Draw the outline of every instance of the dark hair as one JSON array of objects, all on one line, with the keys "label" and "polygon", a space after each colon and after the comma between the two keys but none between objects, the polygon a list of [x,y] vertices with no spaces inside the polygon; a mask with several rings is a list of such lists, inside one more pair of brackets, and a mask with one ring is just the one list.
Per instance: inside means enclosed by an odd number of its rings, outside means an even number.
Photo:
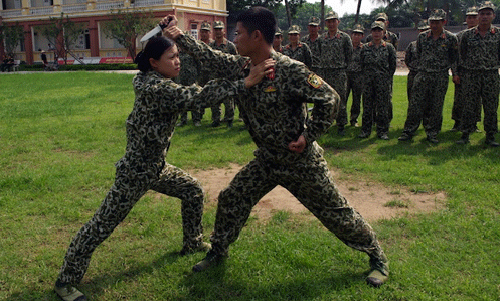
[{"label": "dark hair", "polygon": [[269,44],[273,44],[274,37],[276,30],[276,20],[274,14],[269,10],[263,7],[256,6],[258,7],[253,7],[242,13],[237,17],[236,22],[241,22],[243,27],[247,30],[248,34],[251,34],[253,31],[258,30],[263,34],[265,41]]},{"label": "dark hair", "polygon": [[154,37],[149,40],[145,47],[143,51],[142,51],[136,56],[135,61],[139,70],[143,72],[147,72],[152,68],[148,59],[152,58],[156,60],[160,59],[164,52],[175,44],[172,40],[162,36],[159,37]]}]

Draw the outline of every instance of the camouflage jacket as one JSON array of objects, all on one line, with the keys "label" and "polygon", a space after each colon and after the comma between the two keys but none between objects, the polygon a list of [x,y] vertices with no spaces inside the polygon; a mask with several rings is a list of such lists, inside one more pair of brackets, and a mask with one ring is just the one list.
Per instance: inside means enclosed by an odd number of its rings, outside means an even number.
[{"label": "camouflage jacket", "polygon": [[480,35],[477,27],[475,27],[465,31],[462,36],[460,43],[460,64],[462,69],[469,70],[480,70],[487,71],[498,70],[500,67],[500,29],[491,25],[491,29],[486,34],[484,38]]},{"label": "camouflage jacket", "polygon": [[361,59],[360,55],[362,47],[363,47],[363,43],[359,43],[361,44],[357,47],[353,48],[352,58],[351,59],[348,66],[347,71],[350,72],[354,73],[361,72],[362,70]]},{"label": "camouflage jacket", "polygon": [[291,44],[288,44],[288,45],[284,47],[282,52],[283,54],[288,56],[293,59],[297,60],[304,63],[308,68],[312,68],[312,54],[310,49],[308,45],[304,43],[300,42],[299,43],[297,47],[293,50]]},{"label": "camouflage jacket", "polygon": [[[259,148],[254,155],[277,162],[296,160],[311,155],[313,149],[318,150],[315,140],[327,131],[333,122],[340,98],[338,94],[325,82],[318,76],[312,72],[302,63],[291,59],[283,54],[272,51],[271,56],[276,61],[274,74],[267,77],[259,84],[242,92],[237,96],[236,100],[240,109],[240,115],[244,121],[253,140]],[[212,69],[219,70],[224,70],[226,77],[231,79],[246,77],[251,61],[246,57],[227,54],[215,51],[201,43],[186,35],[182,35],[175,41],[203,62],[207,62]],[[308,145],[302,154],[292,153],[288,148],[289,143],[296,140],[300,135],[304,136]],[[307,103],[313,103],[312,117],[308,116]]]},{"label": "camouflage jacket", "polygon": [[[209,82],[203,89],[196,85],[182,86],[154,71],[140,72],[134,77],[133,82],[135,97],[135,101],[133,109],[126,121],[127,143],[125,155],[118,164],[127,164],[134,167],[136,172],[156,169],[164,163],[165,158],[179,113],[186,110],[197,109],[211,106],[213,102],[218,102],[228,95],[233,95],[244,88],[243,80],[232,82],[221,79]],[[215,94],[217,99],[213,99]]]},{"label": "camouflage jacket", "polygon": [[321,37],[321,49],[320,66],[321,68],[342,69],[346,69],[351,59],[353,49],[351,39],[349,35],[339,30],[334,37],[330,37],[328,32],[324,33]]},{"label": "camouflage jacket", "polygon": [[230,41],[225,38],[224,37],[223,43],[222,43],[219,45],[218,46],[215,40],[210,43],[209,45],[212,49],[219,50],[223,52],[233,54],[237,54],[237,50],[235,44]]},{"label": "camouflage jacket", "polygon": [[191,85],[196,83],[201,67],[200,63],[196,60],[190,55],[183,51],[179,51],[179,56],[181,65],[181,69],[179,75],[176,79],[176,83],[177,82],[182,85]]},{"label": "camouflage jacket", "polygon": [[321,43],[320,36],[315,40],[313,42],[308,34],[301,39],[301,43],[302,42],[308,45],[311,51],[312,55],[312,67],[317,68],[321,67],[320,66],[321,47]]},{"label": "camouflage jacket", "polygon": [[[394,33],[387,30],[386,31],[382,39],[387,42],[391,43],[397,51],[397,49],[399,41],[397,35]],[[371,34],[370,34],[366,37],[366,41],[367,43],[372,41],[372,39],[373,39]]]},{"label": "camouflage jacket", "polygon": [[419,34],[417,40],[417,52],[419,59],[418,71],[433,72],[439,72],[448,71],[458,58],[458,41],[456,36],[447,30],[443,30],[443,32],[438,39],[434,40],[432,36],[432,30],[428,30]]},{"label": "camouflage jacket", "polygon": [[409,70],[414,72],[417,71],[418,65],[418,54],[417,52],[416,41],[412,41],[414,42],[409,43],[405,51],[405,56],[404,61]]},{"label": "camouflage jacket", "polygon": [[[458,59],[452,65],[452,70],[453,74],[458,75],[459,75],[461,67],[460,64],[461,66],[460,50],[459,52]],[[456,34],[457,39],[460,47],[460,44],[461,38],[464,33],[467,29],[464,29]]]},{"label": "camouflage jacket", "polygon": [[396,51],[393,45],[389,43],[383,41],[378,47],[372,42],[363,45],[360,55],[362,67],[364,72],[370,73],[372,77],[374,73],[377,76],[381,76],[392,77],[395,72],[396,68]]}]

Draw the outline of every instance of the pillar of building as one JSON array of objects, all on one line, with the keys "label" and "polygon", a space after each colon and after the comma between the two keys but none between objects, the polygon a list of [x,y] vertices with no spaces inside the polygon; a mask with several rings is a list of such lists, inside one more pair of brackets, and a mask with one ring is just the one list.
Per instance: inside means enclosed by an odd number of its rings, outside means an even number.
[{"label": "pillar of building", "polygon": [[[27,23],[23,25],[25,50],[26,62],[26,63],[31,65],[34,61],[33,54],[33,39],[32,35],[31,26]],[[23,4],[24,2],[24,0],[23,0]]]},{"label": "pillar of building", "polygon": [[30,13],[31,1],[29,0],[22,0],[22,15],[29,15]]},{"label": "pillar of building", "polygon": [[98,27],[98,23],[95,19],[91,19],[89,23],[90,41],[91,56],[94,57],[99,57],[100,55],[100,45]]}]

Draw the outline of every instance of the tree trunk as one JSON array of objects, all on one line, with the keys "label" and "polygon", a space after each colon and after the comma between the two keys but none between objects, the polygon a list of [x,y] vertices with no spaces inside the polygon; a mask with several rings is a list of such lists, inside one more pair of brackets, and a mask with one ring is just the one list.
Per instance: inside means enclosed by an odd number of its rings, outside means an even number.
[{"label": "tree trunk", "polygon": [[285,0],[286,13],[289,26],[290,28],[292,24],[291,25],[292,21],[291,17],[290,6],[288,0]]},{"label": "tree trunk", "polygon": [[355,19],[355,24],[359,24],[358,23],[360,12],[360,8],[362,0],[358,0],[357,9]]},{"label": "tree trunk", "polygon": [[324,9],[325,5],[325,0],[321,0],[321,12],[320,29],[320,34],[323,33],[325,26],[325,13]]}]

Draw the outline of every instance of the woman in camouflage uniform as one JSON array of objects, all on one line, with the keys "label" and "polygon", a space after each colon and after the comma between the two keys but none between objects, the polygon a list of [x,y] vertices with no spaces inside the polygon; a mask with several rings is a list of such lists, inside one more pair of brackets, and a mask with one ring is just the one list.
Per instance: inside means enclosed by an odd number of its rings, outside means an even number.
[{"label": "woman in camouflage uniform", "polygon": [[[116,164],[117,169],[115,182],[100,207],[89,222],[82,227],[69,246],[58,278],[55,285],[55,291],[64,300],[86,300],[85,296],[72,286],[81,281],[89,265],[92,253],[104,240],[110,236],[115,228],[128,214],[138,200],[150,189],[182,200],[181,205],[184,245],[179,254],[184,255],[189,253],[208,250],[210,245],[202,241],[202,217],[204,192],[199,182],[183,170],[165,162],[165,157],[180,111],[195,109],[212,105],[205,100],[221,101],[229,95],[233,95],[240,89],[245,89],[245,85],[251,86],[250,77],[233,83],[227,80],[218,80],[207,83],[203,89],[196,85],[182,86],[175,83],[170,79],[179,74],[180,68],[179,54],[174,42],[163,37],[151,39],[136,59],[140,72],[134,77],[133,82],[136,97],[134,107],[126,122],[127,138],[126,154]],[[267,70],[267,64],[265,69],[254,68],[255,71]]]}]

